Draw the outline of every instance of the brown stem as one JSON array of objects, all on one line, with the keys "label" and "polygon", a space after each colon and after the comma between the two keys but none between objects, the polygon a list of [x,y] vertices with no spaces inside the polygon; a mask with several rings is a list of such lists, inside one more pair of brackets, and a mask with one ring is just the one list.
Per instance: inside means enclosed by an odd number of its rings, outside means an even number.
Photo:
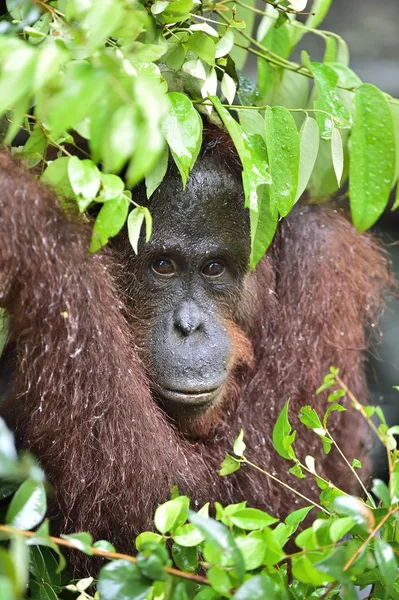
[{"label": "brown stem", "polygon": [[[90,549],[93,555],[98,556],[112,560],[119,559],[126,560],[132,563],[137,563],[137,558],[133,556],[121,553],[102,550],[91,546]],[[170,567],[164,567],[164,571],[170,575],[190,580],[203,585],[209,585],[209,581],[205,577],[198,575],[189,573]],[[31,538],[38,536],[36,532],[21,530],[5,525],[0,525],[0,532],[3,532],[15,535],[20,535],[24,537]],[[71,549],[78,549],[68,540],[51,536],[49,536],[49,539],[56,544]]]}]

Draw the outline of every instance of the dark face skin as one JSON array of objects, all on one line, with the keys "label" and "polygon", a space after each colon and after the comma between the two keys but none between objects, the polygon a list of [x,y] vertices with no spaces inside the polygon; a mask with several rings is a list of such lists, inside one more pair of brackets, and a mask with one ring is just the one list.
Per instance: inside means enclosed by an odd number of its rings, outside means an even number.
[{"label": "dark face skin", "polygon": [[228,322],[235,321],[248,268],[250,246],[248,213],[244,206],[241,184],[237,177],[224,168],[216,169],[210,156],[200,161],[194,169],[184,192],[179,175],[172,175],[154,194],[147,203],[153,217],[153,233],[149,244],[140,241],[138,257],[134,259],[138,300],[149,304],[151,325],[146,342],[148,361],[156,395],[168,414],[177,419],[183,416],[200,414],[214,404],[221,395],[231,366],[232,344],[228,330]]}]

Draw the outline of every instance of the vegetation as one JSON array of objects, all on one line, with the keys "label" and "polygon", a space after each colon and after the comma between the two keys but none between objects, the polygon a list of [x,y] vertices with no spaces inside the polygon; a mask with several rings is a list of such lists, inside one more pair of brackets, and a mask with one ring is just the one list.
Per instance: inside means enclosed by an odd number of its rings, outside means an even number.
[{"label": "vegetation", "polygon": [[[349,198],[353,223],[363,232],[383,213],[399,175],[399,102],[359,79],[349,67],[348,47],[338,35],[318,29],[333,0],[266,0],[261,11],[252,0],[182,0],[141,2],[134,0],[7,0],[8,12],[0,23],[0,135],[5,146],[16,139],[25,141],[11,150],[64,198],[73,199],[81,215],[95,202],[102,205],[94,224],[91,251],[97,251],[128,222],[129,236],[134,250],[142,227],[151,235],[151,212],[135,203],[133,186],[144,178],[150,196],[165,177],[169,150],[185,183],[201,147],[202,115],[227,127],[242,162],[245,200],[251,214],[252,268],[262,258],[274,235],[279,217],[285,217],[305,190],[313,201],[322,202],[349,179]],[[355,586],[371,586],[370,599],[399,598],[398,565],[399,466],[395,438],[399,428],[388,428],[379,409],[362,406],[332,369],[322,388],[331,387],[330,402],[322,421],[311,407],[303,407],[299,420],[321,437],[326,453],[336,444],[327,427],[330,412],[344,409],[338,402],[346,393],[386,446],[390,475],[389,486],[377,480],[364,500],[350,497],[317,475],[317,457],[308,457],[303,465],[296,458],[286,404],[274,428],[274,446],[294,475],[317,478],[321,500],[291,513],[283,523],[266,513],[241,504],[215,508],[215,520],[208,517],[208,504],[197,513],[189,511],[189,499],[173,491],[171,500],[157,509],[154,519],[155,532],[144,532],[136,539],[137,557],[120,556],[108,541],[93,541],[88,533],[51,538],[47,520],[45,476],[31,456],[17,456],[11,433],[0,423],[0,499],[10,499],[0,530],[4,543],[0,548],[0,600],[18,600],[28,593],[36,600],[99,597],[103,600],[163,599],[184,600],[249,599],[356,598]],[[69,582],[61,547],[111,559],[100,571],[96,593],[92,579]],[[221,468],[222,477],[242,467],[260,470],[259,476],[275,477],[246,457],[242,433]],[[311,34],[325,39],[324,62],[313,62],[305,50],[298,65],[290,59],[296,44]],[[256,86],[241,71],[249,55],[256,57],[258,74]],[[355,478],[359,462],[347,465]],[[371,419],[374,413],[380,422],[377,427]],[[261,17],[255,32],[255,16]],[[293,551],[284,550],[289,540]]]},{"label": "vegetation", "polygon": [[[289,471],[299,477],[314,477],[320,490],[320,504],[298,494],[304,507],[289,514],[284,522],[263,511],[246,506],[245,502],[224,507],[215,502],[215,518],[209,518],[209,503],[196,512],[190,511],[190,500],[174,489],[170,500],[157,508],[154,517],[154,531],[143,532],[136,539],[137,557],[119,554],[107,540],[94,541],[89,533],[81,532],[56,538],[50,536],[49,522],[45,520],[46,498],[44,475],[31,456],[17,456],[11,434],[0,420],[0,475],[4,481],[0,489],[0,498],[12,496],[0,532],[2,539],[11,541],[0,549],[0,591],[2,600],[20,600],[28,589],[35,600],[52,600],[69,597],[70,591],[80,600],[99,598],[103,600],[218,600],[224,598],[239,600],[284,600],[357,598],[355,585],[362,589],[371,586],[368,598],[383,600],[399,598],[399,582],[398,578],[399,456],[394,435],[399,433],[399,427],[388,428],[380,409],[361,405],[340,379],[336,369],[331,369],[319,391],[331,388],[328,407],[322,420],[311,406],[303,406],[300,421],[322,439],[325,452],[337,445],[328,428],[328,417],[334,411],[345,411],[338,400],[348,394],[353,406],[361,412],[386,448],[390,472],[389,487],[382,480],[374,480],[371,494],[366,491],[364,500],[348,495],[317,475],[317,458],[307,455],[303,465],[297,458],[292,444],[295,436],[287,417],[287,403],[274,426],[273,439],[275,450],[294,465]],[[64,547],[109,559],[98,575],[97,592],[92,592],[94,581],[93,577],[70,582],[64,572],[65,560],[61,552]],[[226,457],[221,467],[220,476],[227,476],[239,468],[255,469],[283,485],[288,485],[246,457],[242,431],[235,442],[232,454]],[[355,459],[348,467],[355,478],[361,463]],[[370,418],[377,414],[379,422],[378,428]]]}]

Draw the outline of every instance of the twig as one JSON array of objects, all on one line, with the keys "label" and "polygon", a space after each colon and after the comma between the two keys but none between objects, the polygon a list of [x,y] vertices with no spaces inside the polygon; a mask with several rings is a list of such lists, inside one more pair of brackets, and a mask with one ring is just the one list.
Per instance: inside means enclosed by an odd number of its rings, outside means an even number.
[{"label": "twig", "polygon": [[[133,556],[121,553],[102,550],[91,546],[90,549],[93,555],[113,560],[119,559],[128,561],[132,563],[137,563],[137,558]],[[205,577],[198,575],[189,573],[170,567],[164,567],[164,571],[170,575],[190,580],[203,585],[209,585],[209,581]],[[22,530],[6,525],[0,525],[0,532],[3,532],[15,535],[20,535],[29,538],[37,537],[37,532]],[[48,536],[49,539],[56,544],[71,549],[77,550],[76,546],[68,540],[52,536]]]}]

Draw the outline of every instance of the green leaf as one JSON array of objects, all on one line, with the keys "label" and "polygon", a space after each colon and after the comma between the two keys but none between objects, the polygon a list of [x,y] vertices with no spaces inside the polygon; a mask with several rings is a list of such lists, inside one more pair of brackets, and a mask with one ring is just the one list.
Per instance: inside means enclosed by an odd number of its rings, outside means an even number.
[{"label": "green leaf", "polygon": [[328,408],[323,418],[323,427],[326,428],[328,422],[328,418],[332,412],[343,412],[347,410],[346,408],[341,405],[337,404],[333,404],[328,407]]},{"label": "green leaf", "polygon": [[212,38],[206,34],[202,32],[196,32],[190,36],[187,43],[188,48],[194,52],[198,57],[211,66],[215,66],[216,45]]},{"label": "green leaf", "polygon": [[22,98],[32,95],[32,85],[35,68],[36,54],[32,47],[25,43],[15,39],[3,37],[0,44],[0,55],[1,59],[0,66],[0,117],[9,108],[14,108]]},{"label": "green leaf", "polygon": [[89,556],[93,554],[91,547],[93,544],[93,538],[89,533],[85,532],[79,532],[74,534],[66,535],[62,534],[61,538],[69,541],[72,546],[85,554],[89,555]]},{"label": "green leaf", "polygon": [[47,507],[45,490],[42,482],[31,479],[24,481],[15,494],[7,510],[6,521],[7,524],[18,529],[30,530],[39,524],[43,519],[45,515]]},{"label": "green leaf", "polygon": [[270,185],[261,185],[256,191],[258,202],[257,211],[253,210],[250,211],[251,241],[251,247],[250,268],[254,269],[258,263],[264,256],[272,241],[276,232],[278,223],[278,214],[277,210],[272,210],[270,203]]},{"label": "green leaf", "polygon": [[316,118],[320,128],[321,136],[324,140],[331,140],[334,125],[333,116],[338,122],[334,123],[341,128],[350,128],[352,120],[350,112],[346,106],[341,101],[336,92],[336,88],[338,83],[338,75],[329,65],[312,62],[311,68],[315,81],[315,86],[318,93],[318,98],[314,104],[315,108],[322,112],[316,112]]},{"label": "green leaf", "polygon": [[164,538],[162,535],[152,532],[143,532],[138,535],[135,541],[136,547],[138,551],[142,551],[148,544],[160,543],[163,542]]},{"label": "green leaf", "polygon": [[388,200],[395,174],[396,157],[395,152],[395,134],[392,114],[385,96],[375,87],[369,84],[364,84],[357,91],[355,101],[356,111],[351,135],[350,158],[350,203],[353,222],[356,228],[361,231],[365,231],[375,223],[384,210]]},{"label": "green leaf", "polygon": [[257,191],[258,187],[271,182],[270,174],[267,171],[266,152],[266,148],[262,138],[260,135],[245,134],[241,127],[224,107],[216,96],[212,96],[211,100],[232,139],[243,166],[243,174],[242,172],[245,200],[245,205],[253,211],[258,212],[258,196]]},{"label": "green leaf", "polygon": [[154,581],[162,581],[166,579],[166,574],[164,570],[164,563],[161,557],[151,551],[150,546],[145,554],[139,553],[136,563],[138,567],[141,574],[142,575],[147,578]]},{"label": "green leaf", "polygon": [[221,594],[229,596],[232,583],[228,574],[222,567],[214,566],[207,571],[207,577],[213,589],[214,589]]},{"label": "green leaf", "polygon": [[129,207],[129,199],[124,195],[119,196],[121,197],[106,202],[102,207],[97,217],[93,227],[93,231],[90,249],[91,252],[95,252],[103,246],[108,243],[109,238],[117,235],[122,228],[126,221]]},{"label": "green leaf", "polygon": [[109,117],[109,121],[102,139],[102,156],[105,170],[110,171],[119,172],[124,166],[138,145],[139,117],[135,108],[129,104],[125,104],[115,109]]},{"label": "green leaf", "polygon": [[307,555],[294,555],[292,559],[292,570],[293,576],[303,583],[307,583],[316,586],[322,586],[334,580],[334,578],[317,570],[313,565]]},{"label": "green leaf", "polygon": [[[138,240],[139,242],[141,228],[144,221],[147,213],[151,216],[147,207],[137,206],[130,212],[128,217],[127,222],[128,235],[130,243],[136,255],[138,254]],[[148,232],[148,228],[147,227],[147,242],[152,232]]]},{"label": "green leaf", "polygon": [[118,197],[123,193],[124,189],[124,183],[122,179],[118,176],[113,174],[108,174],[100,173],[101,181],[101,187],[99,195],[95,200],[98,202],[103,202],[114,199]]},{"label": "green leaf", "polygon": [[266,600],[281,600],[281,595],[280,591],[276,590],[276,587],[272,579],[266,575],[256,575],[241,585],[232,598],[235,600]]},{"label": "green leaf", "polygon": [[49,163],[47,167],[40,178],[42,182],[53,188],[57,195],[66,198],[76,198],[70,183],[68,173],[68,168],[70,157],[61,157]]},{"label": "green leaf", "polygon": [[360,526],[370,533],[372,531],[375,524],[375,519],[372,510],[369,508],[357,498],[344,495],[334,499],[334,508],[340,513],[352,517],[356,524]]},{"label": "green leaf", "polygon": [[281,216],[286,216],[290,211],[295,201],[298,184],[299,162],[300,149],[299,148],[299,138],[297,128],[294,119],[288,110],[282,107],[277,107],[271,108],[267,107],[265,115],[266,131],[266,141],[270,172],[272,178],[272,182],[270,186],[270,201],[272,210],[277,210]]},{"label": "green leaf", "polygon": [[361,462],[357,459],[353,459],[352,463],[352,467],[355,468],[361,469],[362,467],[362,466]]},{"label": "green leaf", "polygon": [[193,547],[199,545],[204,539],[203,535],[192,523],[188,523],[177,528],[172,536],[174,541],[181,546],[186,547]]},{"label": "green leaf", "polygon": [[245,569],[243,558],[236,544],[233,536],[227,527],[210,518],[205,518],[190,510],[189,515],[189,519],[201,532],[205,537],[205,539],[212,543],[213,546],[221,550],[224,554],[226,558],[231,560],[234,565],[237,576],[240,580],[244,577]]},{"label": "green leaf", "polygon": [[315,429],[323,430],[323,426],[319,417],[316,411],[308,405],[301,407],[299,417],[300,421],[307,427],[314,430]]},{"label": "green leaf", "polygon": [[162,182],[166,174],[168,168],[169,150],[167,146],[161,154],[158,160],[150,172],[146,174],[145,181],[147,195],[149,199]]},{"label": "green leaf", "polygon": [[188,506],[189,502],[187,497],[182,496],[169,501],[159,506],[156,510],[154,520],[155,527],[163,534],[169,531],[174,531],[175,528],[186,521],[188,514]]},{"label": "green leaf", "polygon": [[295,452],[292,446],[296,436],[296,432],[292,430],[291,424],[288,419],[289,400],[288,398],[279,416],[273,429],[273,446],[280,456],[289,460],[296,460]]},{"label": "green leaf", "polygon": [[115,547],[109,542],[105,540],[99,540],[94,543],[93,542],[93,547],[97,549],[102,550],[106,552],[115,553],[116,551]]},{"label": "green leaf", "polygon": [[233,457],[229,455],[226,455],[221,465],[221,467],[219,471],[219,475],[222,476],[226,476],[231,474],[239,470],[241,466],[242,462]]},{"label": "green leaf", "polygon": [[182,570],[190,573],[194,573],[198,570],[199,562],[198,551],[196,547],[187,547],[181,546],[176,543],[172,543],[172,557],[174,562],[178,568]]},{"label": "green leaf", "polygon": [[243,440],[244,438],[244,431],[242,428],[241,430],[233,445],[233,451],[236,456],[241,457],[243,456],[246,448],[246,445]]},{"label": "green leaf", "polygon": [[245,530],[260,530],[274,523],[278,522],[278,519],[258,509],[252,508],[245,508],[235,512],[230,518],[231,522],[238,527]]},{"label": "green leaf", "polygon": [[230,53],[233,47],[234,43],[234,34],[231,29],[227,29],[224,35],[220,38],[216,44],[216,52],[215,57],[220,58]]},{"label": "green leaf", "polygon": [[30,563],[29,568],[31,572],[37,580],[45,582],[52,587],[57,587],[61,586],[61,576],[59,572],[57,560],[53,553],[47,548],[33,545],[30,549]]},{"label": "green leaf", "polygon": [[49,98],[44,89],[39,90],[37,109],[38,116],[47,123],[53,136],[57,135],[72,128],[90,114],[104,92],[107,84],[104,72],[83,61],[71,61],[67,65],[63,75],[63,85],[58,93]]},{"label": "green leaf", "polygon": [[245,536],[240,536],[236,537],[236,543],[241,552],[244,559],[245,567],[247,571],[256,569],[263,564],[265,553],[265,541],[262,532],[253,532]]},{"label": "green leaf", "polygon": [[241,109],[237,109],[237,112],[242,129],[247,133],[260,134],[266,143],[265,124],[264,119],[260,113],[255,110]]},{"label": "green leaf", "polygon": [[391,498],[389,489],[387,485],[382,480],[378,479],[373,479],[372,486],[372,493],[381,501],[383,508],[389,508],[391,504]]},{"label": "green leaf", "polygon": [[77,202],[80,212],[83,213],[87,208],[96,196],[101,184],[101,179],[100,172],[94,163],[90,160],[80,160],[77,156],[72,156],[68,163],[68,174],[70,183],[73,190],[77,197]]},{"label": "green leaf", "polygon": [[168,96],[170,103],[168,113],[164,118],[161,125],[162,132],[171,150],[172,155],[181,175],[183,183],[183,189],[186,185],[190,170],[193,166],[200,150],[202,142],[202,122],[190,99],[184,94],[177,92],[170,92]]},{"label": "green leaf", "polygon": [[390,598],[391,591],[395,582],[397,581],[398,575],[398,567],[393,549],[385,540],[376,538],[374,541],[374,555],[381,574],[384,585],[384,599],[387,600]]},{"label": "green leaf", "polygon": [[117,560],[109,563],[101,569],[98,582],[98,590],[102,600],[146,600],[152,587],[152,582],[141,575],[139,570],[136,565],[126,560]]},{"label": "green leaf", "polygon": [[90,52],[94,52],[95,49],[102,45],[107,38],[122,24],[124,16],[123,8],[121,4],[112,0],[102,0],[96,2],[95,10],[89,10],[85,18],[82,22],[82,28],[86,34],[86,39],[85,44]]},{"label": "green leaf", "polygon": [[308,116],[307,116],[301,128],[299,136],[300,140],[300,155],[298,177],[298,185],[295,198],[296,202],[300,198],[306,189],[313,171],[317,158],[319,147],[319,128],[316,120]]},{"label": "green leaf", "polygon": [[344,168],[344,158],[343,143],[341,135],[338,128],[334,127],[332,132],[331,143],[332,159],[334,170],[337,180],[338,185],[340,187]]},{"label": "green leaf", "polygon": [[344,518],[339,518],[332,522],[329,532],[330,537],[332,542],[336,543],[341,539],[355,526],[355,522],[352,517],[342,517]]}]

